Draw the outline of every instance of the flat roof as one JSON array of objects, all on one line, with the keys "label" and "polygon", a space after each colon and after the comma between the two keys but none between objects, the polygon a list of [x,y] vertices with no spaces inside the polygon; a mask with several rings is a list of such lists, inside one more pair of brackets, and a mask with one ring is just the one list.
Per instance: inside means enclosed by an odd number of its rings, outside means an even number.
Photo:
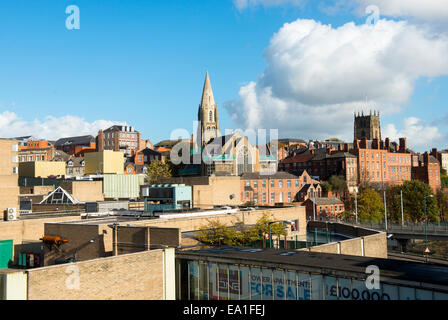
[{"label": "flat roof", "polygon": [[116,223],[122,223],[139,221],[146,220],[151,220],[153,219],[124,216],[110,216],[106,217],[100,218],[85,219],[72,221],[54,222],[49,222],[49,223],[54,224],[58,224],[79,225],[100,225]]},{"label": "flat roof", "polygon": [[392,259],[335,254],[303,251],[252,248],[242,247],[207,247],[202,249],[194,250],[176,251],[176,258],[197,260],[216,261],[224,263],[253,265],[280,268],[309,270],[306,272],[315,272],[325,274],[338,274],[351,273],[362,274],[364,279],[367,277],[366,268],[371,265],[379,266],[381,278],[391,278],[395,280],[400,280],[445,286],[444,290],[448,290],[448,267],[440,264],[412,262]]}]

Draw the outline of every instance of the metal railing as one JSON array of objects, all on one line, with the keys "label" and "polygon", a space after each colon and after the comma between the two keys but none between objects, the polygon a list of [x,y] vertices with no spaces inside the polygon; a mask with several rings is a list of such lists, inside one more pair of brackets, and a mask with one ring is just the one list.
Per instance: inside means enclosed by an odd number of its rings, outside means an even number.
[{"label": "metal railing", "polygon": [[[364,227],[377,230],[386,231],[386,227],[384,222],[356,222],[352,220],[348,220],[340,218],[332,217],[318,217],[314,220],[313,217],[307,217],[307,221],[318,221],[323,222],[342,223]],[[397,223],[389,222],[388,220],[387,227],[387,232],[398,232],[421,233],[425,233],[425,222],[413,223],[414,222]],[[426,232],[429,234],[437,234],[448,235],[448,222],[441,222],[439,223],[428,223],[426,227],[427,228]]]}]

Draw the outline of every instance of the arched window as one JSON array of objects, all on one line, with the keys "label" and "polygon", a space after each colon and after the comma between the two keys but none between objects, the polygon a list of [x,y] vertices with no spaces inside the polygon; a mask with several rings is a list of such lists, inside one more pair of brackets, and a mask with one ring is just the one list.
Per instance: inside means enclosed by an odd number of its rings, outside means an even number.
[{"label": "arched window", "polygon": [[209,113],[209,122],[213,122],[213,113],[211,110]]},{"label": "arched window", "polygon": [[243,146],[239,151],[237,155],[237,174],[240,175],[247,172],[252,172],[252,162],[251,155],[247,147]]}]

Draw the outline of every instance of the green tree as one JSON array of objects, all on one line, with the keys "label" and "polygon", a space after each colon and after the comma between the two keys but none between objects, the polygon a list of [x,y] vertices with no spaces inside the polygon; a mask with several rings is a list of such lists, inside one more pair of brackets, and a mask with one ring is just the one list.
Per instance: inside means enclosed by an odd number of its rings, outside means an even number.
[{"label": "green tree", "polygon": [[436,196],[438,208],[440,212],[440,217],[443,221],[447,221],[448,219],[448,195],[445,193],[441,191],[439,191]]},{"label": "green tree", "polygon": [[341,193],[340,194],[346,191],[347,189],[347,184],[343,176],[338,176],[334,175],[329,178],[328,183],[330,187],[330,190],[337,193]]},{"label": "green tree", "polygon": [[235,229],[232,229],[219,222],[219,220],[207,220],[208,224],[200,228],[197,236],[198,240],[204,243],[215,245],[220,243],[224,245],[234,245],[238,243],[239,238]]},{"label": "green tree", "polygon": [[403,203],[405,219],[414,222],[421,222],[425,221],[424,206],[424,200],[426,196],[426,210],[428,221],[434,222],[439,221],[437,203],[437,199],[428,196],[433,195],[431,188],[426,184],[417,180],[413,180],[404,182],[402,186],[403,194]]},{"label": "green tree", "polygon": [[371,188],[361,188],[358,197],[358,212],[359,220],[363,221],[376,222],[381,222],[384,218],[384,207],[383,202],[380,196],[376,191]]},{"label": "green tree", "polygon": [[[208,220],[208,224],[200,228],[197,237],[198,240],[204,243],[215,245],[220,243],[224,245],[245,245],[256,241],[266,239],[269,232],[269,222],[275,221],[272,217],[265,214],[260,218],[258,219],[255,225],[251,226],[244,225],[241,221],[237,221],[233,227],[228,227],[216,220]],[[278,237],[286,235],[287,233],[282,223],[271,224],[271,234]]]},{"label": "green tree", "polygon": [[147,180],[151,183],[157,183],[160,178],[168,178],[172,176],[171,171],[169,164],[166,163],[162,161],[154,161],[150,163],[150,164],[147,168],[147,172],[146,176]]}]

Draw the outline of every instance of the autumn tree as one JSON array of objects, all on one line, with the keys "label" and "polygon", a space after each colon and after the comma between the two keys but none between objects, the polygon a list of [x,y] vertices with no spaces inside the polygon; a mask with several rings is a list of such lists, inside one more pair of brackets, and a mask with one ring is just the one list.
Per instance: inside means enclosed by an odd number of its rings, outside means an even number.
[{"label": "autumn tree", "polygon": [[383,202],[379,194],[374,189],[370,188],[362,188],[359,193],[357,201],[358,201],[358,216],[361,221],[378,222],[382,221],[384,218],[384,207]]},{"label": "autumn tree", "polygon": [[[204,243],[215,245],[220,243],[224,245],[244,245],[265,239],[269,233],[269,223],[274,221],[274,219],[266,214],[263,214],[263,216],[257,220],[256,224],[252,226],[245,225],[240,221],[236,222],[233,227],[228,227],[218,221],[220,220],[208,220],[208,224],[200,228],[197,236],[198,240]],[[287,233],[282,223],[273,223],[271,226],[271,234],[278,237],[286,235]]]},{"label": "autumn tree", "polygon": [[172,176],[171,171],[169,164],[166,163],[162,161],[154,161],[150,163],[150,164],[147,168],[147,172],[146,177],[149,182],[153,184],[159,182],[157,181],[161,178],[168,178]]}]

